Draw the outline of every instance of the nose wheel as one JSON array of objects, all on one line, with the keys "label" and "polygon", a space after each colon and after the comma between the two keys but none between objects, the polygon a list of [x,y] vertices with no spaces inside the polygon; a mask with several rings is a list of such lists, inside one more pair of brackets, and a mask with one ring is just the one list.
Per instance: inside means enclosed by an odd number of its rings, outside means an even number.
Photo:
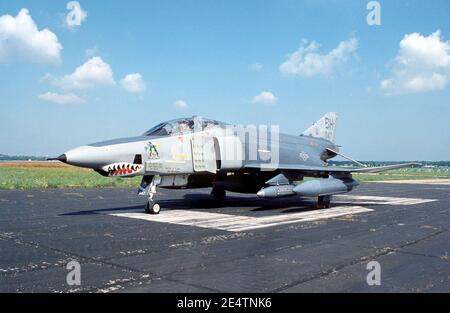
[{"label": "nose wheel", "polygon": [[153,182],[153,179],[152,182],[148,191],[148,200],[145,206],[145,212],[151,214],[159,214],[160,210],[160,205],[156,202],[154,198],[156,194],[156,186]]},{"label": "nose wheel", "polygon": [[148,196],[148,198],[147,202],[145,206],[145,213],[152,214],[159,214],[161,209],[160,205],[155,201],[156,190],[156,186],[160,184],[160,178],[155,176],[149,177],[144,176],[141,183],[138,193],[139,195]]},{"label": "nose wheel", "polygon": [[150,214],[159,214],[161,207],[160,209],[160,205],[153,200],[151,200],[149,199],[145,206],[145,213]]}]

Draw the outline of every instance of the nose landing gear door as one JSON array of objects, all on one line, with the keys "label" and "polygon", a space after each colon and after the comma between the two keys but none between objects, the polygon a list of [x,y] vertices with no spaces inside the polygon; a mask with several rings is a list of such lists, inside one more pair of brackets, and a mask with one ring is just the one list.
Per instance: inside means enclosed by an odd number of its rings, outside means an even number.
[{"label": "nose landing gear door", "polygon": [[215,143],[214,138],[206,135],[203,130],[203,126],[201,118],[195,117],[194,120],[194,132],[191,140],[192,152],[193,167],[195,172],[207,172],[216,173],[217,169],[216,155],[215,148]]}]

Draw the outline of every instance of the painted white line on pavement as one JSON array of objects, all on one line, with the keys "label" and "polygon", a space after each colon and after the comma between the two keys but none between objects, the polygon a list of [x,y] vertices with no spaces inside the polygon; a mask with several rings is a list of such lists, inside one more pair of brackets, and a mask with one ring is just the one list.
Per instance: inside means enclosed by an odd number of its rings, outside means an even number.
[{"label": "painted white line on pavement", "polygon": [[293,213],[287,213],[277,212],[276,214],[267,216],[251,216],[216,213],[208,211],[182,210],[165,210],[158,215],[154,215],[143,213],[113,213],[112,216],[131,218],[149,221],[206,228],[216,229],[234,232],[245,231],[280,225],[328,219],[348,215],[352,215],[374,211],[372,209],[366,208],[360,205],[380,204],[389,205],[413,205],[437,201],[436,199],[407,198],[393,197],[369,196],[343,195],[338,195],[333,198],[333,202],[342,205],[327,209],[315,210]]},{"label": "painted white line on pavement", "polygon": [[374,210],[358,206],[341,206],[328,209],[315,210],[311,211],[294,213],[281,213],[274,215],[257,217],[253,216],[236,215],[189,210],[170,210],[164,211],[157,215],[153,215],[144,213],[114,213],[109,215],[120,217],[132,218],[154,222],[159,222],[173,224],[223,230],[227,231],[238,232],[280,225],[318,220],[369,212]]}]

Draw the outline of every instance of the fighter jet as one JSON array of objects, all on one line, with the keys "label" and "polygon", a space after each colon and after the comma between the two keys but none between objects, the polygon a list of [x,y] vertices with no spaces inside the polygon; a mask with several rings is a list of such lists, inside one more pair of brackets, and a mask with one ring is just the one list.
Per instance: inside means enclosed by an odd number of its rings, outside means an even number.
[{"label": "fighter jet", "polygon": [[[299,196],[317,198],[317,208],[329,208],[332,195],[348,192],[360,184],[352,177],[352,173],[372,173],[419,165],[415,163],[407,163],[376,167],[368,167],[340,153],[340,146],[335,143],[337,113],[329,112],[299,135],[291,135],[280,133],[278,127],[274,126],[233,125],[197,116],[172,120],[158,124],[140,136],[99,142],[75,148],[54,159],[76,166],[89,168],[106,177],[124,177],[143,176],[137,193],[147,197],[145,212],[152,214],[159,214],[161,208],[156,199],[157,188],[175,189],[212,187],[211,195],[218,201],[224,201],[227,191],[256,194],[260,198],[273,198]],[[327,162],[338,155],[360,165],[354,168],[331,166]]]}]

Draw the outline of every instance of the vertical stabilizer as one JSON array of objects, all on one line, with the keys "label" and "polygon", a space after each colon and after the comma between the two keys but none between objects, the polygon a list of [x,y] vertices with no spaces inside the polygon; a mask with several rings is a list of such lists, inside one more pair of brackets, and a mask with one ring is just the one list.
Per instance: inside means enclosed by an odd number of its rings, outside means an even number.
[{"label": "vertical stabilizer", "polygon": [[335,132],[336,128],[337,114],[333,112],[329,112],[323,116],[323,117],[302,133],[302,135],[325,139],[330,141],[334,143],[335,141]]}]

